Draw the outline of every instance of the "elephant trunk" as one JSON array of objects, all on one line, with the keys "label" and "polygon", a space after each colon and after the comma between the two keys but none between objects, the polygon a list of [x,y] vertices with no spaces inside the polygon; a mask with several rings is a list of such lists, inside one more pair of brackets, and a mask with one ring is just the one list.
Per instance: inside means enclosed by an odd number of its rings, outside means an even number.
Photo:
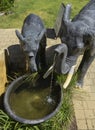
[{"label": "elephant trunk", "polygon": [[55,69],[57,73],[62,74],[66,74],[69,70],[70,69],[68,65],[67,63],[66,65],[66,60],[68,49],[66,44],[61,44],[55,49],[55,53],[58,53],[57,60],[55,61],[57,61],[55,65]]},{"label": "elephant trunk", "polygon": [[66,63],[66,59],[68,50],[66,45],[64,44],[59,44],[61,45],[57,45],[59,46],[54,49],[55,61],[53,63],[44,75],[43,78],[47,78],[49,74],[53,71],[53,67],[55,71],[60,74],[66,74],[69,70],[70,69],[68,65]]},{"label": "elephant trunk", "polygon": [[31,57],[33,58],[30,58],[29,62],[31,71],[32,73],[37,72],[37,65],[36,64],[35,57]]}]

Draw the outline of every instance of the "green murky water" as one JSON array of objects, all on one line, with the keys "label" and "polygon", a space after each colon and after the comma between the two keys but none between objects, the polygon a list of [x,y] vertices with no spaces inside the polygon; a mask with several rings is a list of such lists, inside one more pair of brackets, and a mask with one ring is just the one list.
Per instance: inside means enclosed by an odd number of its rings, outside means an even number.
[{"label": "green murky water", "polygon": [[58,89],[56,86],[55,89],[53,91],[52,98],[52,102],[48,102],[47,99],[50,93],[50,87],[48,87],[48,83],[43,83],[45,82],[38,84],[36,84],[36,87],[34,87],[29,83],[27,82],[15,88],[13,92],[12,92],[10,96],[10,100],[9,100],[12,111],[17,115],[23,118],[27,119],[31,119],[31,120],[43,118],[54,111],[58,104],[60,99],[59,95],[61,95],[58,93]]}]

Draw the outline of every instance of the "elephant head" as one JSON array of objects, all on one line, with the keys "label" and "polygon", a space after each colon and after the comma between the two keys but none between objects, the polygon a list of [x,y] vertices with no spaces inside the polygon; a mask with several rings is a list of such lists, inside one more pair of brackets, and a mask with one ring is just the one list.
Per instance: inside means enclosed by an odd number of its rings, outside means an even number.
[{"label": "elephant head", "polygon": [[[93,23],[94,23],[93,18],[91,20],[88,15],[90,14],[86,14],[85,8],[81,10],[79,14],[75,16],[71,21],[70,16],[71,10],[71,6],[69,3],[65,8],[65,10],[63,18],[63,23],[62,28],[63,26],[63,31],[60,37],[62,42],[67,44],[68,48],[68,55],[75,55],[78,51],[79,53],[84,49],[85,45],[85,41],[84,37],[87,37],[85,36],[89,37],[95,35],[95,31]],[[83,14],[85,10],[85,15],[83,15]]]},{"label": "elephant head", "polygon": [[30,15],[26,17],[26,20],[25,18],[23,25],[21,34],[18,30],[16,30],[16,34],[19,40],[20,40],[21,46],[23,50],[26,54],[28,56],[30,69],[31,69],[31,72],[35,72],[38,71],[37,60],[38,60],[37,58],[37,54],[39,50],[39,49],[41,45],[43,49],[44,47],[45,49],[46,43],[42,42],[44,43],[41,43],[42,38],[46,36],[45,35],[46,29],[45,29],[42,21],[39,16],[32,14],[30,14]]}]

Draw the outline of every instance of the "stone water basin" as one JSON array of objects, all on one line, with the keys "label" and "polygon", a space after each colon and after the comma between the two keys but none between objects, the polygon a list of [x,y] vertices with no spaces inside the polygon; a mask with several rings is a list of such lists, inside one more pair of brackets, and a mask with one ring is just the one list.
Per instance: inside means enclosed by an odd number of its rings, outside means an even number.
[{"label": "stone water basin", "polygon": [[51,93],[51,97],[52,101],[50,102],[49,103],[47,99],[50,95],[50,77],[46,78],[48,79],[43,79],[41,76],[36,82],[34,86],[32,82],[33,81],[28,81],[24,79],[26,79],[26,75],[23,76],[18,78],[11,83],[8,87],[8,88],[5,93],[4,100],[4,104],[6,112],[8,113],[10,117],[11,117],[15,120],[26,124],[37,124],[45,121],[49,119],[57,113],[61,105],[62,99],[63,97],[62,90],[59,84],[53,83],[52,91]]}]

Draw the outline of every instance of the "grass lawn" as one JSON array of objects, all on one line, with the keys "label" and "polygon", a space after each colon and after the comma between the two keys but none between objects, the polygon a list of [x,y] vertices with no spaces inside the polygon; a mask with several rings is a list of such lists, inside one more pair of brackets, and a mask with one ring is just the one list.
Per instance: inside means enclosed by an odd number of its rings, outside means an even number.
[{"label": "grass lawn", "polygon": [[28,14],[33,13],[38,15],[42,18],[44,22],[46,27],[53,27],[55,21],[60,5],[62,2],[66,5],[67,3],[71,3],[72,7],[72,11],[71,16],[72,17],[78,13],[79,11],[89,0],[63,0],[65,1],[61,0],[15,0],[14,7],[12,10],[14,13],[9,15],[5,15],[0,17],[0,28],[21,28],[22,26],[23,21]]}]

